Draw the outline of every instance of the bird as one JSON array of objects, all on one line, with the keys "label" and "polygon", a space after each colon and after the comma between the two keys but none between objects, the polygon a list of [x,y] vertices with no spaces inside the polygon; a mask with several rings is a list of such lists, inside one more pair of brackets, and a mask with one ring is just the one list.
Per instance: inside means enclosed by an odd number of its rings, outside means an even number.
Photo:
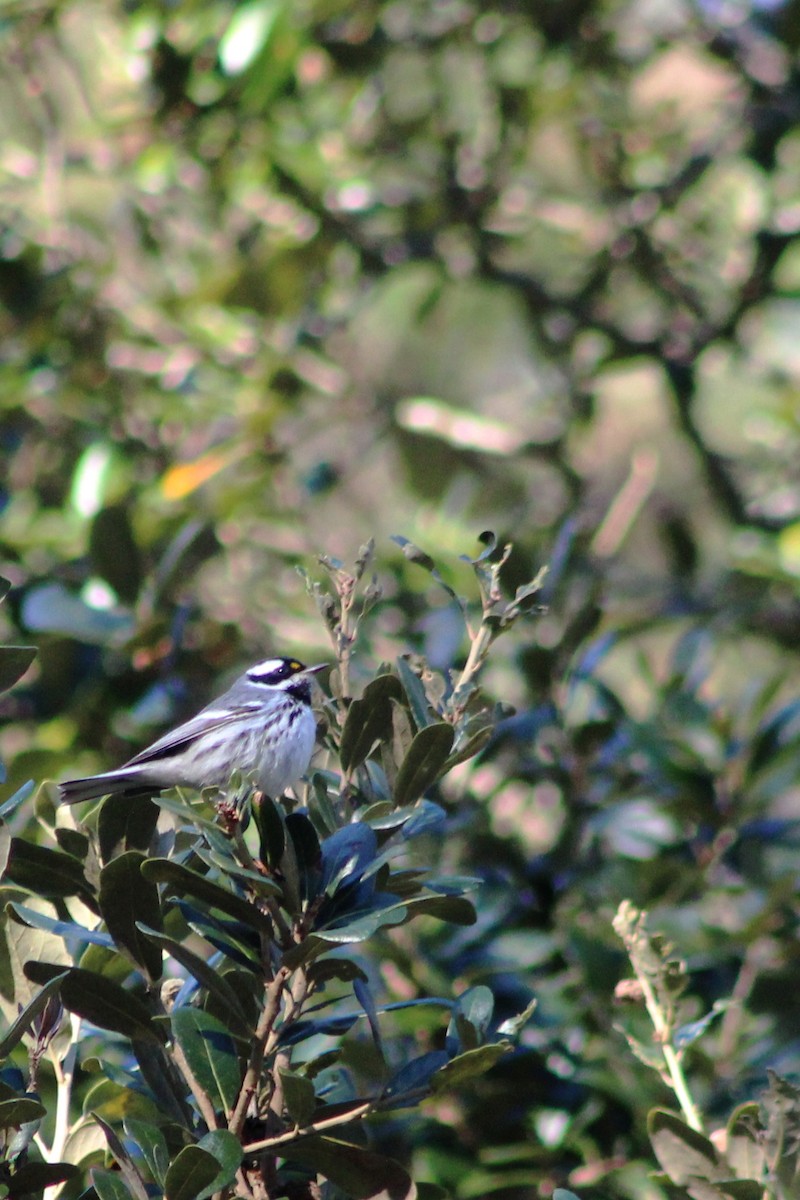
[{"label": "bird", "polygon": [[275,799],[307,771],[316,739],[316,721],[311,705],[311,677],[328,665],[323,663],[308,667],[294,658],[275,657],[257,663],[237,678],[230,688],[193,717],[161,737],[117,769],[85,778],[66,780],[59,785],[62,804],[72,804],[110,794],[132,797],[155,794],[175,786],[225,789],[235,769],[245,777],[252,776],[258,789]]}]

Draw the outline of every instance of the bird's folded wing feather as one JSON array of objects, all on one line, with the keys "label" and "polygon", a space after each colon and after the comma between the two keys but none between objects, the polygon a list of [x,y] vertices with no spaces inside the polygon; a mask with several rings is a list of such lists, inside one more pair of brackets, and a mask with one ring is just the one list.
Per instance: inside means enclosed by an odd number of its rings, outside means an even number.
[{"label": "bird's folded wing feather", "polygon": [[148,762],[155,759],[166,758],[179,754],[192,742],[199,737],[239,721],[253,714],[259,708],[259,704],[246,704],[231,708],[217,710],[210,708],[203,710],[190,720],[160,738],[126,762],[125,767]]}]

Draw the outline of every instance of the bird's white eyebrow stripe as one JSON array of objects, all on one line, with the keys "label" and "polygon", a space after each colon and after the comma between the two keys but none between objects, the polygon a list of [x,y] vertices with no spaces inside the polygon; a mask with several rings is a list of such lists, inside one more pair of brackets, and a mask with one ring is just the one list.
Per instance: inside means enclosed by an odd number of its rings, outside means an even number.
[{"label": "bird's white eyebrow stripe", "polygon": [[283,659],[268,659],[256,664],[247,671],[247,675],[251,677],[268,674],[279,669],[283,664]]}]

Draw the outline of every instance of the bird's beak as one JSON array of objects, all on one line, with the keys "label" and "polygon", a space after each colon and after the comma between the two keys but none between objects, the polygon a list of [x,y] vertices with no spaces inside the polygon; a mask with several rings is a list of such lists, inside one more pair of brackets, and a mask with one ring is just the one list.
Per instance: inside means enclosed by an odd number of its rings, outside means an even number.
[{"label": "bird's beak", "polygon": [[321,663],[312,666],[306,667],[303,672],[305,674],[315,674],[330,667],[331,663]]}]

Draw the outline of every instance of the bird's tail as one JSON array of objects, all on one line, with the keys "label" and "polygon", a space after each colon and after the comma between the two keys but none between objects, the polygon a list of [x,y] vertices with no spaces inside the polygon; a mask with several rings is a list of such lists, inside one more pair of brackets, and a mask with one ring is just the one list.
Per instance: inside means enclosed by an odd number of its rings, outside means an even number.
[{"label": "bird's tail", "polygon": [[126,771],[104,773],[93,777],[63,781],[59,786],[61,803],[69,805],[111,794],[122,794],[130,797],[147,795],[151,795],[158,789],[135,782]]}]

